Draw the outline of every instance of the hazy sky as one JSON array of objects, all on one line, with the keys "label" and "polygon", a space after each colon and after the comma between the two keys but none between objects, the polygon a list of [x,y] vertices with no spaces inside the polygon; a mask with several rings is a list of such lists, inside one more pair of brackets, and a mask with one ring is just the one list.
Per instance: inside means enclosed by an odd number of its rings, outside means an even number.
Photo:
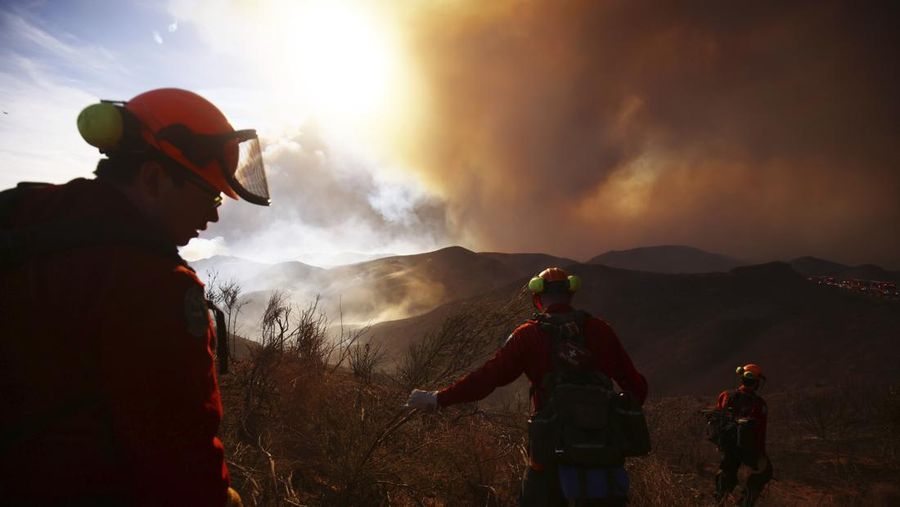
[{"label": "hazy sky", "polygon": [[174,0],[167,3],[139,1],[4,2],[0,10],[0,188],[22,180],[59,182],[90,174],[99,154],[79,138],[74,121],[80,109],[100,98],[124,100],[153,87],[174,86],[195,90],[219,105],[236,128],[258,128],[263,139],[273,201],[269,210],[234,201],[222,206],[222,219],[184,252],[191,257],[224,252],[266,261],[295,259],[321,265],[378,253],[413,253],[458,243],[476,251],[543,252],[584,260],[605,251],[658,244],[686,244],[750,260],[786,259],[809,254],[847,263],[873,262],[900,269],[900,174],[897,16],[884,3],[774,2],[770,3],[445,1],[343,2]]}]

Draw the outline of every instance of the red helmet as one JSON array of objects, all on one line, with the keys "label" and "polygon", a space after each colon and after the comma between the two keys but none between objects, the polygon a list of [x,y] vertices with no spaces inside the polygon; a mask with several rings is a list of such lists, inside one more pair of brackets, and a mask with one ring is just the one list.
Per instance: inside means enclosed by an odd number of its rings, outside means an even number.
[{"label": "red helmet", "polygon": [[528,286],[529,290],[534,294],[541,294],[549,291],[575,293],[580,287],[580,279],[576,276],[572,275],[568,275],[566,271],[557,267],[551,267],[544,270],[529,281]]},{"label": "red helmet", "polygon": [[269,205],[268,187],[256,130],[235,131],[220,110],[206,99],[190,91],[173,88],[163,88],[142,93],[124,103],[104,102],[90,106],[79,115],[78,122],[80,133],[90,143],[111,156],[122,152],[135,151],[149,146],[200,177],[216,190],[236,199],[240,197],[255,204]]},{"label": "red helmet", "polygon": [[762,372],[762,368],[758,365],[753,363],[750,363],[743,366],[736,367],[736,374],[743,379],[750,380],[757,380],[765,378]]},{"label": "red helmet", "polygon": [[558,304],[567,304],[571,301],[571,297],[580,287],[580,279],[575,276],[567,274],[562,268],[552,267],[544,270],[528,282],[528,289],[532,292],[533,305],[540,311],[546,311],[546,309]]},{"label": "red helmet", "polygon": [[752,363],[745,364],[747,365],[737,367],[735,371],[739,378],[741,383],[745,388],[753,390],[758,390],[762,388],[766,381],[766,378],[763,374],[762,369],[758,364]]}]

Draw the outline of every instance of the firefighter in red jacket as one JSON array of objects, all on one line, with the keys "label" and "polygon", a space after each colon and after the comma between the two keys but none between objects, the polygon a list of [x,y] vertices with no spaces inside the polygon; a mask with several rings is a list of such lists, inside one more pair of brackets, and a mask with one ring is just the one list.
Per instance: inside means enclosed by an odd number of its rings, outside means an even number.
[{"label": "firefighter in red jacket", "polygon": [[[538,413],[545,402],[544,379],[551,371],[554,359],[552,353],[553,339],[541,329],[537,320],[530,320],[515,329],[503,345],[488,362],[440,391],[413,390],[407,402],[408,407],[429,410],[483,399],[497,388],[511,383],[524,373],[530,381],[533,413]],[[621,389],[643,404],[647,396],[647,384],[645,379],[636,369],[611,327],[601,319],[590,317],[585,321],[582,333],[585,339],[587,368],[594,371],[600,371],[617,382]],[[577,277],[570,276],[563,270],[555,267],[544,270],[529,283],[533,296],[533,303],[538,312],[545,315],[573,314],[572,298],[580,283]],[[532,459],[525,475],[520,503],[524,506],[563,506],[568,504],[554,470],[545,470],[545,465]]]},{"label": "firefighter in red jacket", "polygon": [[240,505],[240,497],[231,489],[222,444],[216,436],[223,411],[213,361],[213,331],[202,284],[176,251],[217,218],[222,194],[267,205],[268,190],[255,131],[235,131],[217,107],[194,93],[177,89],[160,89],[143,93],[126,102],[103,102],[87,107],[77,119],[81,135],[108,157],[99,161],[95,179],[77,179],[61,185],[21,184],[0,194],[0,400],[0,503],[7,505],[172,505],[211,506]]},{"label": "firefighter in red jacket", "polygon": [[750,506],[755,504],[765,486],[772,479],[773,469],[765,448],[767,421],[767,406],[765,400],[757,393],[765,379],[760,365],[750,363],[735,369],[741,383],[737,389],[720,393],[716,403],[716,410],[721,412],[727,428],[721,438],[719,447],[723,457],[716,478],[716,500],[721,501],[737,486],[737,472],[742,463],[751,468],[743,495],[739,500],[739,505]]}]

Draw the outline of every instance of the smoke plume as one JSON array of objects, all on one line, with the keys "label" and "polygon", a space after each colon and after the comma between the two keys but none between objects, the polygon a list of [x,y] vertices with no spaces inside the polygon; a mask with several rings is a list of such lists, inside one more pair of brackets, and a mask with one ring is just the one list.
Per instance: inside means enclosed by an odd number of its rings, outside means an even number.
[{"label": "smoke plume", "polygon": [[446,200],[460,237],[479,250],[538,251],[584,259],[608,249],[654,244],[688,244],[752,260],[817,255],[845,262],[876,262],[900,268],[900,174],[898,170],[897,19],[889,8],[874,3],[802,2],[782,3],[518,2],[445,2],[410,10],[411,39],[430,95],[429,123],[407,134],[407,155]]}]

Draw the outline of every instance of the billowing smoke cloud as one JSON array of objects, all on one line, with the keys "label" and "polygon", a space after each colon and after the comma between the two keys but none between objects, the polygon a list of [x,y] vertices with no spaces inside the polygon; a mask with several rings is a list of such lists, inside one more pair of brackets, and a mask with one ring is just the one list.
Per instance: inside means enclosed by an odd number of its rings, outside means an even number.
[{"label": "billowing smoke cloud", "polygon": [[409,13],[420,70],[430,86],[431,122],[407,136],[412,166],[425,168],[424,177],[445,196],[468,246],[485,250],[546,252],[584,259],[611,248],[670,243],[690,244],[754,261],[814,254],[845,262],[874,262],[900,268],[900,163],[896,17],[887,6],[816,2],[772,3],[531,2],[471,2],[436,3]]},{"label": "billowing smoke cloud", "polygon": [[[351,147],[341,146],[309,125],[301,132],[269,141],[263,155],[267,165],[272,201],[270,208],[231,202],[221,208],[220,221],[211,225],[206,237],[215,238],[202,245],[191,245],[198,249],[207,248],[208,252],[196,252],[193,257],[202,257],[209,253],[224,253],[264,261],[298,260],[318,265],[337,264],[342,261],[363,260],[364,254],[413,253],[445,246],[453,238],[443,202],[426,191],[423,186],[408,176],[401,180]],[[360,252],[360,258],[354,259],[339,255]]]}]

